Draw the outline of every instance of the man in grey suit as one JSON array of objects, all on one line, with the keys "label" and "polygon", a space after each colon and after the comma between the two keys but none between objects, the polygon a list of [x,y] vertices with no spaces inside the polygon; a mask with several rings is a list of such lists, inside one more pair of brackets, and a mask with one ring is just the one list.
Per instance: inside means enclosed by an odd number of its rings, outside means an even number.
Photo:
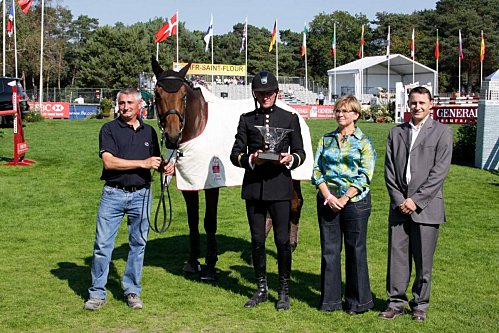
[{"label": "man in grey suit", "polygon": [[[392,128],[387,141],[385,163],[385,179],[390,198],[387,280],[388,308],[379,314],[380,318],[389,320],[405,313],[405,304],[409,303],[412,311],[412,319],[416,321],[425,321],[429,303],[433,257],[436,248],[439,226],[445,222],[445,216],[443,194],[443,183],[448,173],[451,162],[453,139],[451,128],[433,120],[429,115],[432,107],[432,99],[430,91],[423,87],[416,87],[410,91],[408,104],[412,115],[410,121]],[[416,273],[412,288],[413,299],[409,302],[406,295],[411,275],[412,260],[414,260]]]}]

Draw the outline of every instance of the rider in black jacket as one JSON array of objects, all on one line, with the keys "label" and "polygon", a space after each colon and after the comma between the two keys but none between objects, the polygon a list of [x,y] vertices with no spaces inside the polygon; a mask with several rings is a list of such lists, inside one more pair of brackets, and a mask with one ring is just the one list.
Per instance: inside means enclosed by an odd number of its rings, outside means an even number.
[{"label": "rider in black jacket", "polygon": [[[279,108],[275,104],[279,89],[276,77],[268,71],[261,71],[253,78],[252,87],[256,110],[241,115],[230,158],[233,164],[246,170],[242,187],[242,198],[246,200],[246,210],[251,232],[252,256],[258,288],[254,296],[246,302],[245,307],[253,307],[268,299],[266,272],[265,232],[266,216],[268,211],[273,221],[274,233],[274,239],[278,255],[278,261],[279,281],[277,310],[289,310],[288,284],[291,270],[291,252],[289,238],[290,204],[293,192],[291,170],[301,165],[305,159],[305,154],[298,115]],[[270,148],[270,143],[255,126],[290,129],[281,142],[276,145],[275,150],[278,154],[276,160],[262,159],[262,153]]]}]

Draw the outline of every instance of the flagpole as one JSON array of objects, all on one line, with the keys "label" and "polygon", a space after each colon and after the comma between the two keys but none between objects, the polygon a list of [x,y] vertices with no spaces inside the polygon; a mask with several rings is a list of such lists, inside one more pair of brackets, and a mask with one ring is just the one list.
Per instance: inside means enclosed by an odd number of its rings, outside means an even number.
[{"label": "flagpole", "polygon": [[412,73],[412,79],[413,85],[415,82],[415,32],[413,27],[412,39],[413,49]]},{"label": "flagpole", "polygon": [[6,42],[5,31],[6,33],[5,9],[6,11],[5,1],[2,1],[3,24],[2,25],[2,38],[3,44],[2,42],[3,48],[2,56],[3,72],[3,76],[5,76],[6,68],[5,60],[6,56],[5,52]]},{"label": "flagpole", "polygon": [[[277,17],[275,20],[276,32],[276,44],[275,42],[276,50],[276,76],[277,80],[279,79],[279,75],[278,60],[278,45],[279,33],[277,21]],[[308,90],[308,87],[307,88]]]},{"label": "flagpole", "polygon": [[336,23],[334,23],[334,38],[333,36],[334,42],[334,78],[334,95],[337,95],[337,90],[336,84],[337,86],[336,75],[336,52]]},{"label": "flagpole", "polygon": [[458,96],[461,96],[461,58],[459,55],[459,59],[458,74]]},{"label": "flagpole", "polygon": [[481,66],[480,71],[480,87],[482,87],[483,81],[483,61],[479,63],[481,64],[480,68]]},{"label": "flagpole", "polygon": [[[360,100],[362,104],[363,96],[363,74],[364,76],[363,69],[363,65],[362,60],[361,62],[361,68],[360,66],[361,71],[360,82],[361,80],[360,95]],[[361,60],[364,58],[364,43],[365,42],[361,41]],[[364,38],[364,25],[362,25],[362,41]]]},{"label": "flagpole", "polygon": [[459,60],[458,73],[458,96],[461,96],[461,44],[461,30],[459,30],[459,52],[458,56]]},{"label": "flagpole", "polygon": [[[439,95],[438,85],[439,83],[439,68],[438,70],[439,62],[439,49],[438,52],[438,57],[436,57],[436,73],[435,84],[434,95]],[[439,48],[439,41],[438,32],[438,28],[437,31],[437,44],[438,46],[435,46]]]},{"label": "flagpole", "polygon": [[306,38],[306,23],[305,21],[303,35],[305,51],[304,57],[305,61],[305,84],[307,88],[308,86],[308,76],[307,59],[307,55]]},{"label": "flagpole", "polygon": [[156,61],[160,62],[159,61],[159,43],[156,43]]},{"label": "flagpole", "polygon": [[41,9],[41,30],[40,61],[40,69],[39,98],[40,110],[42,110],[43,94],[43,64],[44,44],[44,0],[42,0],[41,3],[42,8]]},{"label": "flagpole", "polygon": [[248,61],[248,35],[247,16],[245,19],[245,98],[248,98],[248,92],[247,79]]},{"label": "flagpole", "polygon": [[481,39],[480,56],[480,87],[482,87],[483,81],[483,67],[484,45],[484,41],[483,30],[481,30]]},{"label": "flagpole", "polygon": [[387,77],[387,105],[389,109],[390,97],[390,45],[391,41],[390,30],[390,26],[388,26],[388,30],[387,49],[388,66]]},{"label": "flagpole", "polygon": [[211,67],[212,85],[212,90],[214,93],[214,47],[213,42],[214,38],[213,21],[213,14],[211,14],[211,21],[210,21],[212,25],[211,32]]},{"label": "flagpole", "polygon": [[176,15],[177,32],[176,35],[176,55],[177,65],[179,62],[179,29],[180,31],[179,26],[180,21],[179,18],[178,10],[177,8]]},{"label": "flagpole", "polygon": [[15,77],[18,78],[18,65],[17,46],[17,31],[16,27],[17,23],[15,5],[14,0],[12,0],[12,4],[13,8],[12,13],[13,11],[13,26],[14,46],[14,52],[15,58],[14,56],[15,62]]}]

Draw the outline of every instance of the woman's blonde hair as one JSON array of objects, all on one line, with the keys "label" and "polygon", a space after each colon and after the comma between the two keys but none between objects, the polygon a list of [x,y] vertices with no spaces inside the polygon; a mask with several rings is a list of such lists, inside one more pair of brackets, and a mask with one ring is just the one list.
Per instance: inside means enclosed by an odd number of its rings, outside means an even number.
[{"label": "woman's blonde hair", "polygon": [[[336,110],[340,108],[345,105],[349,107],[353,111],[359,114],[360,117],[361,113],[361,105],[355,96],[351,95],[345,95],[336,100],[336,102],[334,108]],[[357,120],[353,121],[356,122],[356,121]]]}]

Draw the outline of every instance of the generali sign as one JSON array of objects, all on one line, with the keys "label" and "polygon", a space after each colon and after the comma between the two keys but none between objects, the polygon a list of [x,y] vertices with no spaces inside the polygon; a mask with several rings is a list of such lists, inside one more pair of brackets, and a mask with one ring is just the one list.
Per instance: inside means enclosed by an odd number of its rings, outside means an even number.
[{"label": "generali sign", "polygon": [[[441,123],[450,124],[460,124],[473,123],[477,121],[477,114],[478,106],[474,105],[466,105],[462,105],[448,106],[433,106],[432,111],[431,109],[433,119]],[[411,117],[411,112],[404,112],[404,121],[409,121]]]},{"label": "generali sign", "polygon": [[47,118],[60,118],[69,119],[70,113],[70,104],[67,102],[41,102],[41,106],[39,102],[28,102],[29,106],[30,106],[30,110],[37,111],[41,113],[42,117]]},{"label": "generali sign", "polygon": [[315,119],[323,119],[334,118],[334,111],[332,106],[316,105],[289,105],[304,118],[306,119],[310,118]]},{"label": "generali sign", "polygon": [[442,123],[451,123],[460,124],[464,123],[473,122],[477,120],[477,112],[478,106],[471,106],[462,105],[458,106],[433,106],[433,115],[434,119]]}]

